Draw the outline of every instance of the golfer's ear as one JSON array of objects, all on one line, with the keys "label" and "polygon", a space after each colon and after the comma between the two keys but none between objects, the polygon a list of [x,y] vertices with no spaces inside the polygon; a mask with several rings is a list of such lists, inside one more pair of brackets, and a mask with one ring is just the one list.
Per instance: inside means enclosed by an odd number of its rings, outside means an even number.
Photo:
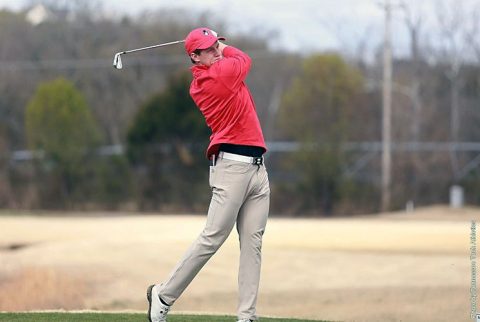
[{"label": "golfer's ear", "polygon": [[192,53],[191,52],[190,57],[195,63],[198,63],[200,61],[198,55],[196,53]]}]

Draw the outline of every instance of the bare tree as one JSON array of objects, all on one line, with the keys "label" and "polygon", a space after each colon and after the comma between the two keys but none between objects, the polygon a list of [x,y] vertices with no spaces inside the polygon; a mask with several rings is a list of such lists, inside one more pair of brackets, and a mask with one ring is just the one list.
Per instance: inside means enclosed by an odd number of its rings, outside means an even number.
[{"label": "bare tree", "polygon": [[480,62],[480,3],[475,3],[470,11],[471,13],[468,20],[468,25],[466,35],[466,40],[467,44],[471,47],[473,55],[477,62]]},{"label": "bare tree", "polygon": [[419,138],[421,119],[421,108],[422,106],[420,94],[420,87],[422,75],[422,57],[420,45],[421,37],[423,30],[425,19],[421,13],[412,9],[411,5],[409,5],[404,1],[402,1],[401,8],[404,14],[404,22],[409,34],[410,44],[410,56],[412,63],[413,72],[411,84],[410,97],[412,101],[412,105],[413,109],[411,127],[411,135],[413,142],[417,142]]},{"label": "bare tree", "polygon": [[371,24],[360,26],[352,31],[352,29],[345,27],[350,24],[344,22],[336,21],[320,21],[322,26],[334,34],[339,44],[339,51],[343,57],[344,57],[350,62],[354,63],[360,70],[366,71],[370,60],[374,57],[376,49],[381,40],[374,37],[379,37],[379,35],[375,33],[375,26]]},{"label": "bare tree", "polygon": [[[468,26],[465,37],[465,42],[469,45],[472,52],[473,58],[476,60],[477,64],[480,63],[480,4],[477,5],[471,12],[468,22]],[[480,91],[480,73],[478,76],[478,85]]]},{"label": "bare tree", "polygon": [[[460,139],[460,90],[462,86],[462,79],[459,74],[464,63],[464,54],[466,50],[465,35],[466,26],[465,21],[466,16],[463,2],[453,1],[447,1],[439,1],[436,7],[436,18],[438,25],[438,42],[437,46],[438,62],[446,65],[446,76],[450,82],[450,140],[457,143]],[[460,170],[458,156],[456,151],[452,149],[450,156],[454,177],[457,177]]]},{"label": "bare tree", "polygon": [[[412,112],[409,117],[410,121],[410,141],[417,143],[420,139],[420,131],[423,119],[422,108],[421,85],[424,72],[423,63],[422,50],[420,46],[425,24],[425,17],[417,5],[415,9],[412,4],[408,4],[407,1],[403,1],[399,4],[403,14],[403,21],[408,33],[410,44],[410,69],[408,85],[405,86],[404,94],[409,98],[412,108]],[[409,187],[407,198],[411,201],[417,203],[418,199],[419,182],[421,181],[422,165],[423,163],[417,151],[412,151],[409,158],[406,159],[407,164],[405,172],[405,178]]]}]

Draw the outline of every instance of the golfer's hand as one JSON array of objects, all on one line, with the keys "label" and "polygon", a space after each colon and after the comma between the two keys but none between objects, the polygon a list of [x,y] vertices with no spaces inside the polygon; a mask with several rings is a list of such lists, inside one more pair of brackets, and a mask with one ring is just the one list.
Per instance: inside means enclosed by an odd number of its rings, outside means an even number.
[{"label": "golfer's hand", "polygon": [[[223,49],[228,46],[220,41],[218,41],[219,43],[219,49],[221,53],[223,53]],[[216,31],[212,30],[210,30],[215,37],[218,37],[218,33]]]},{"label": "golfer's hand", "polygon": [[224,53],[223,52],[224,48],[228,46],[227,45],[221,42],[221,41],[217,42],[219,43],[219,48],[220,52]]}]

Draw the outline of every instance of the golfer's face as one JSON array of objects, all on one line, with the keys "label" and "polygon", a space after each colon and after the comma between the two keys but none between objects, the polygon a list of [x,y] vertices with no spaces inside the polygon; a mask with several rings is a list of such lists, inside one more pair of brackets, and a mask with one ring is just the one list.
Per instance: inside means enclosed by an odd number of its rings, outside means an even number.
[{"label": "golfer's face", "polygon": [[217,61],[223,58],[221,51],[219,49],[219,44],[217,41],[214,45],[208,48],[201,51],[199,55],[195,55],[197,59],[193,59],[206,66],[210,66]]}]

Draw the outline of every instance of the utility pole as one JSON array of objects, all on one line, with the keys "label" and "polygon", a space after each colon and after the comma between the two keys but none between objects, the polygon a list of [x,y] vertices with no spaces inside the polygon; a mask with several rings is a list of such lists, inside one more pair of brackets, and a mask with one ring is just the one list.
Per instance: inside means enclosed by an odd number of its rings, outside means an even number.
[{"label": "utility pole", "polygon": [[391,26],[392,6],[390,0],[385,0],[384,8],[385,12],[385,26],[384,37],[383,60],[383,93],[382,108],[383,112],[382,125],[382,168],[381,201],[381,210],[384,212],[390,210],[391,198],[391,165],[392,161],[391,154],[391,110],[392,100],[391,96],[392,92],[392,60],[391,37]]}]

